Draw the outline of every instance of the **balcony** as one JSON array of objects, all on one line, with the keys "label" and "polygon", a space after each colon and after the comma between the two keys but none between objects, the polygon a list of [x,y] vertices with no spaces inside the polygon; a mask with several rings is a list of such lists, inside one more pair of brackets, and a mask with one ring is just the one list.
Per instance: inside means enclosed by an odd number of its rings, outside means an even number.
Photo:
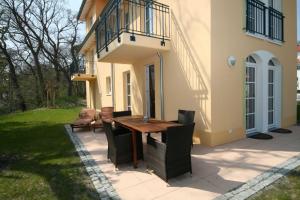
[{"label": "balcony", "polygon": [[98,21],[99,20],[95,21],[93,25],[85,37],[83,41],[80,46],[79,51],[81,54],[85,54],[87,52],[93,47],[94,47],[95,43],[96,43],[95,30],[96,26],[98,22]]},{"label": "balcony", "polygon": [[96,30],[96,38],[98,61],[105,62],[123,63],[128,64],[155,54],[159,51],[168,51],[170,48],[170,13],[169,6],[159,3],[155,1],[147,0],[131,1],[133,0],[111,0],[100,16],[100,20],[97,25]]},{"label": "balcony", "polygon": [[93,71],[95,69],[91,68],[94,69],[92,70],[91,69],[89,73],[86,72],[86,68],[84,67],[80,67],[75,73],[74,71],[71,77],[71,80],[74,81],[95,81],[97,77],[96,76],[94,71]]},{"label": "balcony", "polygon": [[258,0],[247,0],[246,21],[246,31],[251,34],[258,35],[265,37],[271,40],[279,41],[280,42],[284,42],[284,18],[283,14],[279,11],[271,7],[266,7],[264,3]]}]

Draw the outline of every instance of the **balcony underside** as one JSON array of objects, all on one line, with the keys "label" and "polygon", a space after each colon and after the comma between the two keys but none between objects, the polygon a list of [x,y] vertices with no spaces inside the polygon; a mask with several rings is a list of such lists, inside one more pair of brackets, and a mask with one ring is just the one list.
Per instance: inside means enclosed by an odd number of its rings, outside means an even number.
[{"label": "balcony underside", "polygon": [[83,43],[83,44],[80,49],[80,52],[78,53],[82,54],[86,54],[89,50],[90,52],[90,49],[95,47],[96,41],[95,33],[93,30],[90,35],[89,34],[87,38]]},{"label": "balcony underside", "polygon": [[156,55],[157,52],[170,51],[170,40],[164,40],[164,45],[162,45],[162,39],[147,36],[139,35],[135,35],[135,41],[131,41],[132,34],[124,32],[120,36],[120,43],[117,38],[111,42],[108,46],[108,51],[106,51],[106,48],[102,49],[98,54],[98,61],[101,62],[119,63],[124,64],[130,64],[135,63],[146,58]]},{"label": "balcony underside", "polygon": [[96,80],[97,76],[96,78],[96,75],[87,74],[83,74],[77,73],[79,74],[73,74],[71,78],[72,81],[92,81]]}]

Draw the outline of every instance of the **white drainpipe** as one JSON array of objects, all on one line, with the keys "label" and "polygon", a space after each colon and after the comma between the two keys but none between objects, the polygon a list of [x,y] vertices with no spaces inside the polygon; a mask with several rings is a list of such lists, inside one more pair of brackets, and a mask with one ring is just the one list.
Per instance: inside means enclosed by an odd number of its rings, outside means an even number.
[{"label": "white drainpipe", "polygon": [[164,110],[164,90],[163,79],[164,81],[163,76],[163,57],[160,52],[157,52],[157,54],[160,60],[160,94],[161,110],[161,118],[163,121],[165,117],[164,113],[165,115]]}]

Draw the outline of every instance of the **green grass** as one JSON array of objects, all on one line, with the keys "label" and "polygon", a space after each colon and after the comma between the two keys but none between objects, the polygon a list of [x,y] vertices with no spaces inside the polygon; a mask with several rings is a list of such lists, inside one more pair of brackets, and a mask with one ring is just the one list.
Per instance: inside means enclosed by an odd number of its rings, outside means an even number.
[{"label": "green grass", "polygon": [[[249,200],[299,200],[300,198],[300,167],[299,167],[294,170],[290,172],[287,176],[285,176],[266,188],[249,198]],[[297,103],[297,121],[299,124],[300,120],[300,103]]]},{"label": "green grass", "polygon": [[300,198],[300,167],[298,167],[298,168],[289,173],[288,175],[281,179],[276,182],[270,186],[256,194],[256,195],[250,198],[252,200],[299,200]]},{"label": "green grass", "polygon": [[0,199],[28,199],[32,200],[37,199],[96,199],[96,193],[75,149],[67,135],[65,134],[63,125],[72,121],[78,114],[80,108],[73,108],[71,109],[42,109],[21,113],[12,114],[4,116],[0,116]]}]

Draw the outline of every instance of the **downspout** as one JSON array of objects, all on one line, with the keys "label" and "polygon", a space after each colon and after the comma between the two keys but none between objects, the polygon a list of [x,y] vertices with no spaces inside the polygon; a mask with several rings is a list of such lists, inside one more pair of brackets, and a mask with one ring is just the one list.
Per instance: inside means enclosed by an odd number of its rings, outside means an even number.
[{"label": "downspout", "polygon": [[164,79],[163,78],[163,57],[160,52],[157,52],[157,54],[160,60],[160,102],[161,106],[160,104],[161,110],[161,118],[163,121],[165,117],[164,110],[164,87],[163,83]]},{"label": "downspout", "polygon": [[115,76],[114,69],[114,65],[115,64],[111,63],[111,85],[112,89],[111,87],[112,91],[112,107],[115,107]]}]

